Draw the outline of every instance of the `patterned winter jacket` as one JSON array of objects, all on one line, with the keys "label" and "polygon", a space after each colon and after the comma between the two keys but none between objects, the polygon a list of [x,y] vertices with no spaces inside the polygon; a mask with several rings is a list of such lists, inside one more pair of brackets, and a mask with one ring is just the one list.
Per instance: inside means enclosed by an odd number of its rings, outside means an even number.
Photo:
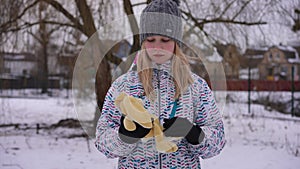
[{"label": "patterned winter jacket", "polygon": [[[219,154],[225,144],[225,140],[224,129],[221,115],[216,105],[214,98],[210,89],[206,82],[201,78],[195,74],[191,73],[194,81],[188,88],[185,93],[181,95],[177,101],[174,100],[174,84],[169,72],[170,72],[171,62],[166,63],[155,67],[153,75],[153,86],[157,95],[156,100],[151,102],[143,95],[144,91],[141,83],[139,80],[137,71],[130,71],[114,81],[106,96],[101,115],[99,119],[97,127],[95,144],[98,150],[104,154],[109,158],[118,158],[118,169],[130,169],[134,168],[141,169],[157,168],[170,169],[200,169],[200,158],[205,159]],[[175,141],[178,147],[177,151],[173,153],[160,153],[156,151],[154,139],[142,140],[134,144],[128,144],[122,141],[118,136],[118,131],[120,124],[121,113],[115,105],[113,100],[123,91],[132,96],[143,99],[144,106],[149,112],[154,114],[160,118],[161,122],[166,118],[170,118],[176,116],[187,118],[192,122],[201,127],[205,135],[204,141],[197,145],[193,145],[187,142],[185,138]]]}]

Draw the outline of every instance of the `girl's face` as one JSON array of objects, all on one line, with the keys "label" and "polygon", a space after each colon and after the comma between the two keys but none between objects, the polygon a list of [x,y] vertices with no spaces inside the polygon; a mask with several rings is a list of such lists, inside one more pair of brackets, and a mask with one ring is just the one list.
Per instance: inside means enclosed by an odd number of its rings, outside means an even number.
[{"label": "girl's face", "polygon": [[175,42],[171,39],[167,37],[158,35],[153,36],[147,37],[148,38],[144,41],[144,45],[146,49],[146,51],[152,61],[158,64],[162,64],[171,59],[173,55],[175,47]]}]

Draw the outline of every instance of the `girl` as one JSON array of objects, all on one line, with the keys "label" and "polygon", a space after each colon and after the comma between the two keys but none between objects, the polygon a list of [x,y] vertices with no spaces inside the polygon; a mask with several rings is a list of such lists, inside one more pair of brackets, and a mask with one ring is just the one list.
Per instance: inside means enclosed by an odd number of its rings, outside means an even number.
[{"label": "girl", "polygon": [[[139,53],[135,67],[125,74],[119,77],[111,86],[106,96],[101,115],[98,122],[96,133],[96,139],[95,144],[98,150],[103,153],[109,158],[119,158],[118,165],[118,169],[140,168],[138,169],[155,168],[201,168],[199,156],[203,159],[218,155],[225,145],[224,129],[221,115],[217,107],[210,88],[204,80],[190,71],[187,59],[180,49],[182,34],[181,21],[181,14],[178,8],[178,1],[166,0],[153,0],[143,11],[140,24],[140,36],[141,50]],[[176,152],[168,153],[160,153],[156,151],[154,138],[145,141],[141,139],[149,133],[149,129],[144,128],[136,123],[137,128],[133,131],[125,130],[122,113],[114,104],[115,99],[122,91],[130,95],[142,99],[144,106],[148,112],[156,115],[159,119],[164,128],[164,136],[177,137],[183,138],[176,141],[178,149]],[[162,14],[162,16],[155,18],[153,14]],[[174,16],[180,19],[174,20]]]}]

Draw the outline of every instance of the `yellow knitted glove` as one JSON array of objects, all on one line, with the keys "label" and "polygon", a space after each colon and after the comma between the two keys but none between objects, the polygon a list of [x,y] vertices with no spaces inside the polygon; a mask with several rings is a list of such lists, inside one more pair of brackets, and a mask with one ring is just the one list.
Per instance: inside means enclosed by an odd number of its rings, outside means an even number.
[{"label": "yellow knitted glove", "polygon": [[155,115],[151,114],[144,108],[142,100],[128,95],[126,93],[122,92],[116,99],[115,101],[115,105],[119,108],[122,114],[125,115],[124,123],[125,129],[129,131],[133,131],[137,128],[136,127],[134,123],[135,122],[139,124],[143,127],[146,128],[151,129],[149,133],[144,138],[155,137],[156,147],[157,151],[164,153],[168,153],[177,151],[178,148],[176,144],[170,141],[166,140],[163,132],[163,128],[160,124],[159,119]]}]

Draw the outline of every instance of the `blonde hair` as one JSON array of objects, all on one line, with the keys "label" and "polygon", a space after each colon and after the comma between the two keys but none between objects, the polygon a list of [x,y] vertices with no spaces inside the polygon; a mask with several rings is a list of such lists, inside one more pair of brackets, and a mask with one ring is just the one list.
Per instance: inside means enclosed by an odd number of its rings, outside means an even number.
[{"label": "blonde hair", "polygon": [[[172,70],[171,74],[175,85],[175,99],[179,98],[181,93],[182,93],[189,87],[187,86],[193,83],[193,81],[189,65],[188,60],[186,56],[181,50],[177,44],[176,42],[175,45],[174,54],[171,60],[172,66]],[[153,100],[155,95],[153,89],[152,81],[153,71],[152,61],[151,60],[146,52],[144,44],[142,44],[142,50],[139,56],[138,55],[137,65],[137,69],[139,77],[140,80],[143,86],[145,92],[144,94],[151,100]]]}]

